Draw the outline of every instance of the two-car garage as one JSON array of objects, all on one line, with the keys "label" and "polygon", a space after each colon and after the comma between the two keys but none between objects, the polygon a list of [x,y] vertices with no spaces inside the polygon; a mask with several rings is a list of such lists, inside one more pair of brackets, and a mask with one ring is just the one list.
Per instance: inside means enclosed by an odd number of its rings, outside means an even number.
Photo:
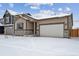
[{"label": "two-car garage", "polygon": [[40,25],[40,36],[46,36],[49,37],[47,36],[56,37],[64,37],[64,24],[43,24],[45,25]]},{"label": "two-car garage", "polygon": [[70,32],[72,28],[73,24],[73,14],[59,14],[52,16],[47,18],[47,17],[36,18],[38,19],[37,22],[37,26],[36,30],[37,30],[36,34],[39,36],[46,37],[55,37],[59,38],[57,37],[64,38],[70,38]]}]

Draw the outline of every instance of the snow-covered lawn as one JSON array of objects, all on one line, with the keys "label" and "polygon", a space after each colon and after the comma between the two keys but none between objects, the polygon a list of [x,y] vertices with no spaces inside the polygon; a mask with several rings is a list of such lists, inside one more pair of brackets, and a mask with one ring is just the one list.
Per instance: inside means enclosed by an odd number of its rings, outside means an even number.
[{"label": "snow-covered lawn", "polygon": [[21,37],[17,36],[10,36],[0,35],[0,55],[6,56],[4,55],[8,56],[7,55],[11,56],[9,55],[15,56],[17,55],[22,56],[29,56],[27,55],[31,56],[34,55],[32,56],[37,56],[38,55],[39,56],[43,55],[41,56],[46,56],[47,55],[48,56],[59,55],[57,56],[62,55],[66,56],[67,54],[67,56],[70,55],[79,55],[79,39],[78,41],[79,38],[74,38],[70,39],[64,38],[57,38],[43,37],[23,37],[19,36]]}]

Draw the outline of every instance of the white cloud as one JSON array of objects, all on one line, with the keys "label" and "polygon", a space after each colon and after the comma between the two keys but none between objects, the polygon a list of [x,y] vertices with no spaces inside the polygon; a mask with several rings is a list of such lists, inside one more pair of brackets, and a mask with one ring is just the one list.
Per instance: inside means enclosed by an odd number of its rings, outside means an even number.
[{"label": "white cloud", "polygon": [[2,4],[0,4],[0,7],[2,7]]},{"label": "white cloud", "polygon": [[53,6],[55,4],[53,3],[41,3],[42,5],[46,5]]},{"label": "white cloud", "polygon": [[49,14],[54,14],[55,12],[51,10],[40,10],[40,14],[41,13],[48,15],[48,14],[51,15]]},{"label": "white cloud", "polygon": [[32,3],[28,5],[31,7],[29,8],[34,9],[40,9],[40,4],[38,3]]},{"label": "white cloud", "polygon": [[43,5],[53,6],[55,4],[53,3],[25,3],[24,5],[26,8],[27,5],[30,6],[31,9],[40,9],[40,6]]},{"label": "white cloud", "polygon": [[13,3],[9,3],[9,5],[12,9],[14,6],[14,4]]},{"label": "white cloud", "polygon": [[72,10],[68,7],[66,7],[66,11],[70,11]]},{"label": "white cloud", "polygon": [[31,9],[41,9],[37,6],[30,6]]},{"label": "white cloud", "polygon": [[45,18],[48,17],[46,18],[50,17],[56,13],[52,10],[40,10],[40,12],[36,14],[33,14],[33,17],[38,19],[43,18]]},{"label": "white cloud", "polygon": [[58,11],[63,11],[63,9],[61,8],[59,8]]},{"label": "white cloud", "polygon": [[63,8],[59,8],[58,11],[59,14],[66,13],[71,13],[71,9],[69,7],[65,7],[63,10]]}]

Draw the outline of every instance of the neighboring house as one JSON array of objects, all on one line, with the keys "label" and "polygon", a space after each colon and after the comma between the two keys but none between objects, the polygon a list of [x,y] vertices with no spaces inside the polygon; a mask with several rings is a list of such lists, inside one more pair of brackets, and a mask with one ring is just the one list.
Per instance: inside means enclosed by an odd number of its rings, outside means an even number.
[{"label": "neighboring house", "polygon": [[3,24],[4,22],[4,34],[11,35],[30,35],[39,36],[54,37],[68,37],[66,38],[70,37],[70,30],[72,29],[73,23],[73,19],[72,14],[66,14],[53,16],[49,18],[36,19],[31,16],[32,15],[23,14],[19,14],[10,10],[6,10],[6,11],[3,17],[4,21]]}]

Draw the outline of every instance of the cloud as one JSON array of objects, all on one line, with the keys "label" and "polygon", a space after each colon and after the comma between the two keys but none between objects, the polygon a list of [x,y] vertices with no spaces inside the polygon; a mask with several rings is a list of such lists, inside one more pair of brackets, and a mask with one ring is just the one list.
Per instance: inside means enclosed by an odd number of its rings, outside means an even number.
[{"label": "cloud", "polygon": [[59,14],[67,13],[71,13],[71,9],[69,7],[65,7],[63,10],[63,8],[59,8],[58,11]]},{"label": "cloud", "polygon": [[66,11],[70,11],[72,10],[68,7],[66,7]]},{"label": "cloud", "polygon": [[49,14],[54,14],[54,11],[50,10],[40,10],[40,14],[41,13],[49,15],[47,14],[51,15]]},{"label": "cloud", "polygon": [[63,9],[61,8],[59,8],[58,11],[63,11]]},{"label": "cloud", "polygon": [[41,3],[41,5],[45,5],[52,6],[55,4],[53,3]]},{"label": "cloud", "polygon": [[2,4],[0,4],[0,7],[2,7]]},{"label": "cloud", "polygon": [[50,17],[56,13],[52,10],[40,10],[40,12],[36,14],[33,14],[33,17],[38,19],[41,18],[45,18],[48,17],[46,18]]},{"label": "cloud", "polygon": [[37,6],[30,6],[31,9],[41,9]]},{"label": "cloud", "polygon": [[12,9],[14,6],[14,4],[13,3],[9,3],[9,5]]},{"label": "cloud", "polygon": [[53,6],[55,4],[53,3],[25,3],[24,5],[25,7],[28,6],[32,9],[40,9],[40,6],[43,5]]},{"label": "cloud", "polygon": [[33,9],[40,9],[40,4],[34,3],[30,5],[30,8]]},{"label": "cloud", "polygon": [[40,3],[27,3],[23,5],[26,6],[24,7],[28,6],[32,9],[40,9]]}]

